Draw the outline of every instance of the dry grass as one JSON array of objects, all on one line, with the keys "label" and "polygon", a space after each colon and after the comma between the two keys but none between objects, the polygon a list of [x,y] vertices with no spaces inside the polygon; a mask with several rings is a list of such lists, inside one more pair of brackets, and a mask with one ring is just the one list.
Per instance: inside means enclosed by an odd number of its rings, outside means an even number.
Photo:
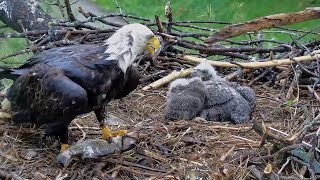
[{"label": "dry grass", "polygon": [[[209,179],[217,179],[225,174],[232,179],[249,179],[253,178],[248,169],[250,162],[248,156],[256,156],[266,155],[268,151],[268,144],[263,147],[259,147],[261,137],[251,129],[252,123],[236,125],[228,123],[208,122],[197,119],[190,121],[182,121],[168,122],[164,119],[163,114],[165,104],[166,88],[145,92],[139,90],[127,97],[119,101],[114,101],[110,104],[109,113],[121,118],[126,122],[119,126],[113,126],[112,129],[125,128],[131,131],[139,131],[141,135],[136,148],[126,152],[96,159],[74,159],[68,168],[63,168],[54,162],[59,150],[59,145],[55,140],[40,144],[39,136],[44,130],[26,126],[22,127],[32,133],[20,134],[9,131],[3,132],[0,141],[0,174],[14,172],[10,175],[26,178],[51,179],[65,177],[69,179],[91,179],[95,177],[99,179],[147,179],[194,179],[198,178]],[[267,125],[291,134],[297,130],[305,118],[303,108],[284,106],[277,99],[281,98],[281,92],[263,86],[255,87],[258,96],[257,105],[253,118],[259,121],[263,120]],[[70,142],[75,143],[82,138],[84,130],[86,138],[99,138],[100,134],[95,116],[91,113],[74,120],[70,127]],[[311,110],[320,105],[307,94],[301,93],[299,104],[308,105]],[[25,155],[32,150],[37,154],[33,158]],[[3,121],[1,126],[9,127],[10,123]],[[81,131],[75,123],[82,127]]]}]

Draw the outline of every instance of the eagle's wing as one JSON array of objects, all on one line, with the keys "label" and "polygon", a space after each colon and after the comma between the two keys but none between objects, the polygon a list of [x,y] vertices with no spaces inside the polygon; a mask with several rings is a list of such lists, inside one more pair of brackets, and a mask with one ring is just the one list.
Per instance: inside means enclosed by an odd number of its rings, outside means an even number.
[{"label": "eagle's wing", "polygon": [[74,61],[75,60],[83,64],[88,64],[92,65],[96,62],[98,62],[102,59],[108,58],[108,54],[104,54],[105,49],[106,47],[96,44],[82,44],[80,45],[74,45],[62,47],[53,48],[42,52],[30,58],[26,63],[22,65],[19,69],[29,68],[36,64],[43,63],[52,65],[63,64],[66,62]]},{"label": "eagle's wing", "polygon": [[[106,47],[100,45],[90,44],[85,45],[75,45],[63,47],[54,48],[40,53],[34,56],[28,61],[23,65],[18,68],[15,72],[25,72],[26,69],[29,69],[36,64],[44,64],[60,69],[64,71],[66,76],[93,94],[97,94],[103,91],[105,91],[109,88],[105,86],[111,83],[109,82],[112,78],[118,75],[113,71],[109,69],[116,67],[117,61],[115,60],[109,59],[109,54],[105,53]],[[102,85],[102,87],[98,87]]]},{"label": "eagle's wing", "polygon": [[127,69],[126,74],[124,88],[119,92],[115,98],[115,99],[119,99],[124,97],[128,95],[131,92],[136,89],[139,84],[140,74],[137,67],[135,66],[131,66]]}]

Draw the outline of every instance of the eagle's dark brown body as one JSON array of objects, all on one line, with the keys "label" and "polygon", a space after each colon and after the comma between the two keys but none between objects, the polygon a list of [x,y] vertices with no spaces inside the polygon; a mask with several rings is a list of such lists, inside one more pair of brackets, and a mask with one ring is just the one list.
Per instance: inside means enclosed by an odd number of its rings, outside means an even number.
[{"label": "eagle's dark brown body", "polygon": [[11,103],[12,120],[17,123],[31,122],[37,124],[46,124],[46,135],[51,135],[59,137],[61,142],[67,144],[68,135],[67,131],[67,127],[72,120],[78,115],[94,111],[100,123],[105,117],[105,107],[107,103],[113,99],[123,97],[132,91],[137,87],[139,80],[139,72],[134,66],[130,66],[124,74],[118,66],[118,61],[108,58],[109,55],[104,53],[105,47],[98,45],[76,45],[51,49],[41,53],[31,58],[28,62],[17,69],[5,70],[0,73],[0,77],[7,77],[16,80],[8,92],[8,98]]}]

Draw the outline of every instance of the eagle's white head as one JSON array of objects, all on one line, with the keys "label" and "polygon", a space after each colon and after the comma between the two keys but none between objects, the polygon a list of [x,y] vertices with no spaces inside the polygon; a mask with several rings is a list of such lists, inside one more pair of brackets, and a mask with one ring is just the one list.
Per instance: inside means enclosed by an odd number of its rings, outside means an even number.
[{"label": "eagle's white head", "polygon": [[157,52],[160,47],[160,41],[149,28],[141,24],[134,23],[136,24],[129,24],[122,27],[113,34],[110,38],[106,40],[105,44],[107,47],[105,53],[111,54],[110,55],[109,59],[113,60],[116,59],[118,60],[118,64],[121,69],[125,73],[128,67],[132,65],[137,56],[146,50],[152,55]]}]

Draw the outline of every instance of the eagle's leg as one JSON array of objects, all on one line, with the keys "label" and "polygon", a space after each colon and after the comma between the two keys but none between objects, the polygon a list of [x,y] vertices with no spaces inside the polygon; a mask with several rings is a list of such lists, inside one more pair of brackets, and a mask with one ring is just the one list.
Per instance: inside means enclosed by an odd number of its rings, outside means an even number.
[{"label": "eagle's leg", "polygon": [[68,139],[68,125],[63,124],[59,124],[53,123],[51,124],[47,124],[45,131],[45,136],[55,136],[59,141],[61,145],[60,152],[62,152],[68,149],[69,148]]},{"label": "eagle's leg", "polygon": [[102,139],[110,141],[113,137],[120,136],[125,136],[127,134],[127,130],[120,130],[116,132],[112,131],[105,123],[104,121],[106,113],[106,109],[104,108],[100,108],[96,110],[94,110],[94,111],[96,115],[98,121],[99,121],[101,129],[102,129]]},{"label": "eagle's leg", "polygon": [[59,132],[58,137],[59,139],[61,144],[60,151],[61,152],[62,152],[68,149],[69,148],[68,139],[68,127],[66,126],[62,128],[64,128],[64,129],[60,134]]}]

